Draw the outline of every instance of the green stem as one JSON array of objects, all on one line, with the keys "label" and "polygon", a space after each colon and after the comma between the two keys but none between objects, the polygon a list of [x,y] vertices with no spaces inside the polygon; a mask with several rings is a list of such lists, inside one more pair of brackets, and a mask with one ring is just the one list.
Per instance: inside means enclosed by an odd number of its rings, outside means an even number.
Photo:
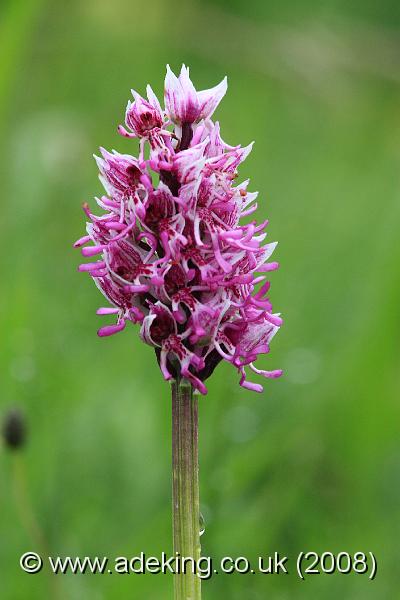
[{"label": "green stem", "polygon": [[193,559],[196,569],[191,568],[190,560],[186,562],[186,573],[175,573],[174,578],[174,600],[201,600],[201,581],[197,574],[197,565],[200,558],[200,540],[199,521],[200,517],[199,504],[198,453],[198,402],[191,385],[186,380],[177,380],[172,383],[172,459],[173,489],[173,538],[174,554],[180,558],[180,571],[183,571],[182,557]]},{"label": "green stem", "polygon": [[[45,566],[45,564],[50,554],[47,541],[43,531],[37,520],[28,492],[27,479],[24,460],[19,451],[14,451],[13,462],[13,479],[14,495],[21,522],[34,545],[34,550],[40,554]],[[60,580],[56,577],[46,568],[43,569],[47,576],[50,590],[50,597],[56,600],[62,598],[59,585]]]}]

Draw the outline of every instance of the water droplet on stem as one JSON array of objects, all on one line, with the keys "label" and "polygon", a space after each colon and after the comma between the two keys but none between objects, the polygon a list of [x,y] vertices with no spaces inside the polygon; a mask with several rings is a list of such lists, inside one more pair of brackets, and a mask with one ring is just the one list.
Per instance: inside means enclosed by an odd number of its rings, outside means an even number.
[{"label": "water droplet on stem", "polygon": [[200,513],[199,520],[199,535],[200,537],[204,534],[205,530],[205,523],[204,518],[202,514],[203,513]]}]

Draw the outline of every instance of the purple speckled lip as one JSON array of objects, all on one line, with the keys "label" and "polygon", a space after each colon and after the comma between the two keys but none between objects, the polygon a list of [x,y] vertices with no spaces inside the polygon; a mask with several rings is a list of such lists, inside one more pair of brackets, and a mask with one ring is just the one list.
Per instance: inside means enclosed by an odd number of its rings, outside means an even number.
[{"label": "purple speckled lip", "polygon": [[189,69],[183,65],[179,77],[174,76],[168,65],[165,83],[165,111],[148,85],[146,100],[133,90],[133,102],[128,102],[124,125],[117,129],[122,136],[139,139],[139,157],[101,150],[101,157],[95,157],[106,194],[95,200],[104,212],[99,216],[94,215],[85,203],[84,210],[88,218],[87,234],[75,243],[85,257],[99,257],[97,261],[81,264],[78,269],[88,273],[112,306],[97,310],[99,315],[117,315],[117,323],[99,328],[99,336],[109,336],[124,329],[128,321],[140,325],[140,335],[143,341],[155,348],[161,371],[166,381],[179,376],[187,379],[203,394],[207,393],[204,381],[222,359],[231,363],[241,375],[240,385],[260,393],[263,386],[247,381],[245,367],[258,374],[270,378],[280,377],[281,370],[264,371],[253,366],[259,355],[269,353],[269,343],[282,324],[281,316],[272,313],[272,305],[267,295],[270,285],[265,276],[280,265],[268,261],[277,243],[263,244],[268,222],[241,224],[241,219],[250,215],[257,209],[257,193],[247,192],[248,181],[234,186],[238,169],[253,147],[229,146],[221,139],[219,124],[210,119],[227,89],[226,78],[214,88],[197,92],[189,77]]}]

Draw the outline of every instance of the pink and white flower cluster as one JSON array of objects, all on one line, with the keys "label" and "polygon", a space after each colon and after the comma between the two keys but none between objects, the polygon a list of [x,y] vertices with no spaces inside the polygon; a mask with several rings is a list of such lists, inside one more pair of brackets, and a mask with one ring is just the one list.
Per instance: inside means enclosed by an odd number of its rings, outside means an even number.
[{"label": "pink and white flower cluster", "polygon": [[115,314],[117,322],[99,329],[98,336],[108,336],[124,329],[128,321],[139,325],[142,340],[155,348],[162,374],[166,380],[178,377],[186,378],[204,395],[207,391],[204,381],[222,359],[232,364],[241,375],[240,385],[261,393],[262,386],[246,380],[246,368],[265,377],[274,378],[282,375],[280,370],[266,371],[256,368],[254,363],[260,354],[268,353],[271,340],[281,325],[281,317],[272,312],[272,305],[267,295],[270,285],[266,278],[268,273],[279,267],[277,262],[268,262],[276,243],[265,243],[267,221],[259,224],[252,220],[241,221],[256,211],[256,194],[248,191],[248,180],[236,185],[237,169],[249,154],[252,146],[229,146],[221,139],[219,124],[210,119],[227,89],[226,77],[217,87],[197,92],[189,77],[189,69],[183,66],[177,78],[168,67],[165,82],[165,106],[164,110],[151,88],[147,86],[147,99],[133,91],[133,101],[128,103],[124,126],[118,127],[121,135],[139,140],[139,157],[101,150],[102,157],[96,159],[106,194],[95,200],[104,213],[96,217],[86,204],[83,208],[88,218],[87,235],[76,242],[84,257],[98,257],[95,261],[81,264],[78,270],[88,272],[111,306],[97,310],[100,315]]}]

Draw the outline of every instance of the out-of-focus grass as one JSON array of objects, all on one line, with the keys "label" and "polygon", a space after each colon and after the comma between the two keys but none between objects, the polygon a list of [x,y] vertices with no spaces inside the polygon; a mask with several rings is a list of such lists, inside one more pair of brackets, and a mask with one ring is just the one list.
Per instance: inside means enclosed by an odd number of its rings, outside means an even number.
[{"label": "out-of-focus grass", "polygon": [[30,34],[34,31],[35,17],[39,14],[44,0],[14,0],[10,1],[5,1],[0,8],[0,41],[1,59],[0,82],[0,114],[4,117],[5,103],[7,99],[7,94],[11,87],[18,71],[18,67],[21,56],[29,44],[31,38]]},{"label": "out-of-focus grass", "polygon": [[[400,482],[398,333],[399,329],[398,226],[399,214],[398,17],[396,4],[384,3],[296,3],[291,11],[283,3],[245,2],[168,3],[158,0],[147,6],[123,1],[88,0],[84,3],[38,3],[30,25],[7,21],[9,52],[1,55],[2,190],[1,343],[1,407],[19,403],[28,414],[31,436],[25,455],[32,499],[54,555],[155,555],[171,549],[170,514],[170,412],[167,386],[162,382],[151,349],[141,345],[133,329],[106,341],[96,338],[98,294],[88,278],[75,272],[80,257],[70,244],[83,232],[84,218],[78,206],[100,191],[91,154],[99,145],[134,152],[136,147],[115,134],[131,87],[142,90],[148,81],[161,93],[165,62],[190,64],[194,81],[200,88],[214,85],[227,72],[230,90],[217,112],[227,143],[257,143],[242,172],[260,192],[260,218],[270,217],[270,240],[278,239],[281,270],[273,275],[272,299],[286,321],[264,365],[286,368],[284,379],[268,384],[262,397],[239,389],[236,374],[227,366],[219,367],[201,404],[201,492],[207,528],[202,540],[205,555],[261,556],[276,550],[291,556],[291,576],[217,576],[204,585],[204,599],[228,597],[233,600],[335,598],[394,598],[399,585],[396,563],[399,522]],[[45,575],[27,576],[19,570],[18,557],[32,545],[20,525],[10,490],[10,459],[4,451],[0,457],[0,486],[2,597],[11,600],[49,598]],[[170,577],[86,576],[60,578],[65,599],[171,598]],[[361,576],[316,576],[303,583],[295,577],[293,559],[300,550],[371,550],[377,555],[380,570],[373,585]]]}]

